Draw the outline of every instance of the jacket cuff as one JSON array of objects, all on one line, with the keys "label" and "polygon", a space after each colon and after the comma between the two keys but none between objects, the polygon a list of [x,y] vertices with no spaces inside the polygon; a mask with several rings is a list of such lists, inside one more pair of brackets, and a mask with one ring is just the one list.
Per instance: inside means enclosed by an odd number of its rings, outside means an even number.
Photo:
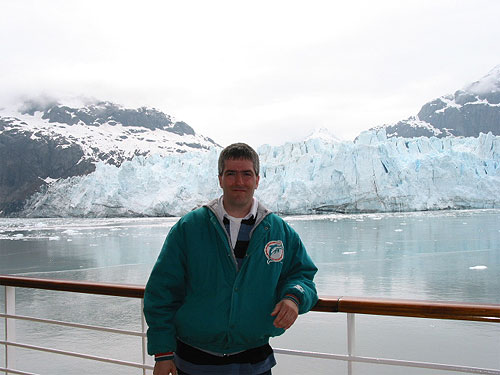
[{"label": "jacket cuff", "polygon": [[172,352],[165,352],[167,353],[162,353],[156,354],[154,355],[155,359],[155,361],[159,361],[172,360],[174,359],[174,353]]}]

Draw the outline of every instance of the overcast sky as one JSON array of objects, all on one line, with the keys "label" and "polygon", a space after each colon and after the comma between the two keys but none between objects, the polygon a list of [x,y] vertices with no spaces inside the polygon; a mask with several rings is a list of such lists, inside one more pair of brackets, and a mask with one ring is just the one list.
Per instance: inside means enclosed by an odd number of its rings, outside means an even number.
[{"label": "overcast sky", "polygon": [[452,92],[480,78],[500,63],[500,0],[452,1],[427,0],[369,1],[185,1],[52,1],[2,0],[0,4],[0,107],[8,106],[24,97],[40,96],[63,98],[80,96],[113,101],[128,107],[151,106],[188,123],[199,133],[210,137],[222,145],[242,140],[256,146],[266,143],[276,145],[304,138],[316,128],[326,128],[340,139],[351,139],[369,127],[395,122],[416,114],[425,102]]}]

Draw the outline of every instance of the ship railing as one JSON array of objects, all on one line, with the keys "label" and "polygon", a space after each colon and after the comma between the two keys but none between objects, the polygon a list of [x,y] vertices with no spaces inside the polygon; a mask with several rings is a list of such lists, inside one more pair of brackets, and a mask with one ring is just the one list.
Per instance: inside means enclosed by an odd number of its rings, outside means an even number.
[{"label": "ship railing", "polygon": [[[147,363],[146,336],[146,324],[141,310],[137,312],[141,320],[141,331],[122,330],[113,328],[46,319],[16,314],[15,288],[31,288],[55,291],[133,298],[143,300],[144,286],[36,278],[7,275],[0,275],[0,283],[5,289],[4,311],[0,316],[4,321],[4,340],[0,340],[0,345],[4,345],[4,366],[0,368],[0,372],[7,374],[38,375],[16,369],[16,348],[52,353],[140,369],[145,375],[148,370],[152,370],[153,366]],[[343,361],[347,362],[347,371],[349,375],[354,374],[353,363],[362,363],[387,365],[468,373],[500,375],[500,369],[475,367],[420,361],[415,361],[387,358],[372,357],[356,355],[355,339],[356,335],[355,320],[356,314],[409,317],[433,319],[446,319],[495,323],[500,323],[500,304],[480,304],[424,301],[413,300],[348,297],[321,297],[312,311],[331,313],[345,313],[347,318],[347,354],[339,354],[274,348],[275,353],[287,355]],[[62,326],[141,337],[142,362],[133,362],[23,343],[16,341],[16,320],[32,321],[38,323]]]}]

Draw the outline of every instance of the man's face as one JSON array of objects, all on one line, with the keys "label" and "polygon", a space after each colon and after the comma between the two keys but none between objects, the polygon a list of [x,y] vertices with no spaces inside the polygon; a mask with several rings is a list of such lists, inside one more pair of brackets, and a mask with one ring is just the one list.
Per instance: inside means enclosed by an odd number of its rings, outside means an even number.
[{"label": "man's face", "polygon": [[226,211],[234,216],[234,211],[248,210],[245,214],[249,211],[253,202],[253,198],[254,190],[258,187],[259,177],[255,173],[253,163],[251,160],[245,159],[229,159],[225,161],[223,173],[219,177],[220,186],[223,190],[224,204]]}]

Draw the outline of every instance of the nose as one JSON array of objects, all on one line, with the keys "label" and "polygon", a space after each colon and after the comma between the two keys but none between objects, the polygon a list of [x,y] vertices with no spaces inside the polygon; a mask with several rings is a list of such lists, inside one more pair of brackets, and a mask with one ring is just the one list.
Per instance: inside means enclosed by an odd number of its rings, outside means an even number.
[{"label": "nose", "polygon": [[242,184],[243,180],[242,174],[238,173],[236,173],[235,180],[236,183],[238,184]]}]

